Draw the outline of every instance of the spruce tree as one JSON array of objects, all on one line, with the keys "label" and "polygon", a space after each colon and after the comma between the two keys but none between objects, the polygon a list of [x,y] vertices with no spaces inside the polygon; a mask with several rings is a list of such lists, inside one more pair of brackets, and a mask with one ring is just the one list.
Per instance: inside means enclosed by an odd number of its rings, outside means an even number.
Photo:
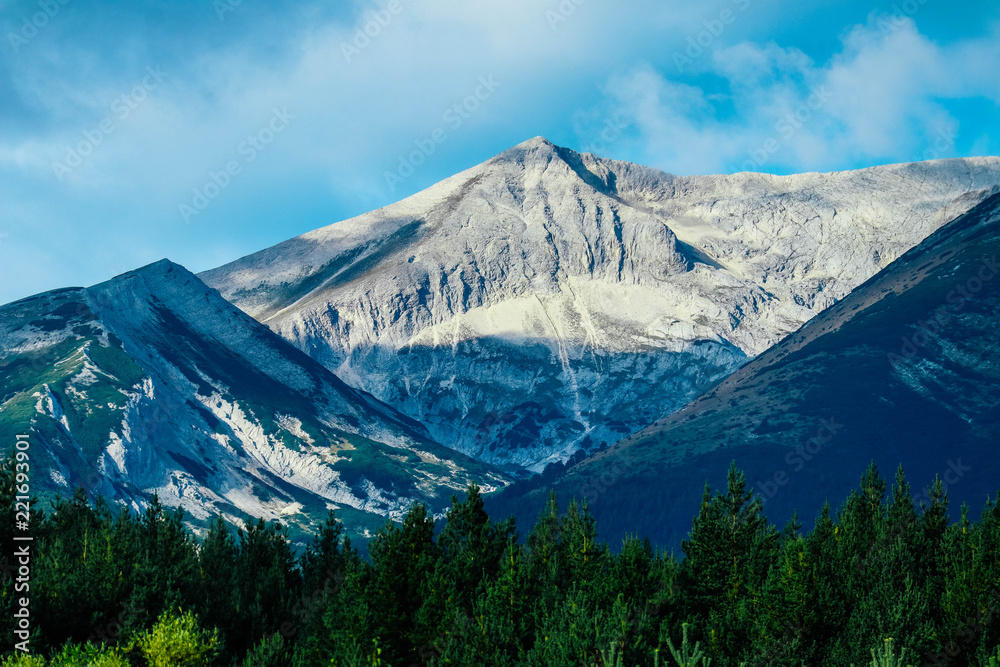
[{"label": "spruce tree", "polygon": [[727,477],[727,493],[710,498],[710,488],[706,486],[699,515],[694,521],[689,539],[682,542],[682,548],[687,558],[681,567],[679,580],[683,596],[688,602],[689,615],[702,630],[706,649],[711,657],[727,656],[731,659],[750,651],[753,628],[757,621],[761,596],[768,571],[778,551],[779,537],[777,530],[763,517],[761,500],[748,491],[744,474],[732,462]]},{"label": "spruce tree", "polygon": [[401,527],[389,522],[376,534],[369,547],[374,574],[368,593],[374,614],[375,638],[384,649],[384,658],[392,664],[423,664],[426,658],[419,655],[418,651],[434,645],[435,630],[417,623],[417,614],[428,591],[429,574],[434,571],[439,551],[434,540],[434,520],[423,503],[415,503],[405,517]]},{"label": "spruce tree", "polygon": [[[124,532],[119,541],[125,550],[131,551],[134,585],[127,603],[127,632],[136,632],[148,628],[164,613],[172,609],[186,607],[196,598],[199,581],[199,567],[196,544],[193,536],[184,523],[184,513],[182,507],[172,512],[165,509],[155,494],[150,504],[138,521],[120,521],[115,524],[114,533]],[[130,543],[136,546],[133,552],[129,547]]]},{"label": "spruce tree", "polygon": [[239,621],[236,612],[236,597],[235,593],[236,579],[236,561],[237,547],[236,542],[223,517],[219,514],[211,524],[198,552],[198,593],[196,597],[196,607],[200,612],[200,618],[205,627],[219,628],[224,652],[232,646],[230,636],[234,634],[234,627]]},{"label": "spruce tree", "polygon": [[234,566],[234,613],[237,620],[227,636],[227,648],[237,655],[242,655],[263,638],[279,631],[282,626],[293,621],[292,609],[300,594],[301,580],[295,566],[296,560],[291,550],[286,529],[276,522],[265,524],[262,518],[256,521],[246,520],[244,528],[237,531],[238,545]]}]

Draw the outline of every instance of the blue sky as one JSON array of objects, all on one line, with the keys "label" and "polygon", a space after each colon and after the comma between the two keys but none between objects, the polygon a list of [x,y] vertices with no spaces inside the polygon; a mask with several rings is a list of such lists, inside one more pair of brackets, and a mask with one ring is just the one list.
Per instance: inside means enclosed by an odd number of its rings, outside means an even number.
[{"label": "blue sky", "polygon": [[676,174],[835,171],[894,162],[1000,153],[1000,5],[990,2],[816,0],[803,3],[750,0],[695,2],[653,0],[373,0],[322,3],[239,0],[84,2],[80,0],[0,1],[3,41],[0,62],[0,304],[55,287],[92,284],[165,256],[199,272],[301,233],[393,202],[539,134],[560,145],[657,167]]}]

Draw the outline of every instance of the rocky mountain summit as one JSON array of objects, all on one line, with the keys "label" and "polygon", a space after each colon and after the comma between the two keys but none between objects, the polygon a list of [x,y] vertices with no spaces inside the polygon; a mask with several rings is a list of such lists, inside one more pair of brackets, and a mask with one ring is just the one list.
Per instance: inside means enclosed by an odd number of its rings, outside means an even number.
[{"label": "rocky mountain summit", "polygon": [[1000,180],[999,158],[969,158],[877,167],[851,172],[781,176],[758,174],[680,177],[637,165],[576,153],[537,137],[396,204],[306,234],[200,275],[208,285],[357,389],[368,392],[423,425],[436,442],[509,470],[532,469],[610,444],[675,411],[831,305],[949,221],[977,205]]}]

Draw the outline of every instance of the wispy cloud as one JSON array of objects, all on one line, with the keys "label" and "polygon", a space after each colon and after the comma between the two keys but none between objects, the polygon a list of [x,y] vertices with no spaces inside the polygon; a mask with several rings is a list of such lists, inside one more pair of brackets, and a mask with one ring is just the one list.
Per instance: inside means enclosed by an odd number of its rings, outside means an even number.
[{"label": "wispy cloud", "polygon": [[[7,55],[0,62],[0,229],[9,235],[0,246],[0,302],[66,284],[88,284],[165,255],[198,271],[322,225],[389,203],[537,134],[580,150],[600,146],[613,157],[651,164],[680,173],[851,168],[882,161],[918,159],[948,130],[947,155],[996,151],[998,31],[980,28],[1000,18],[997,7],[949,24],[947,11],[928,0],[918,13],[881,28],[868,3],[851,0],[831,9],[794,6],[772,0],[725,0],[686,4],[644,0],[515,0],[505,3],[460,3],[444,0],[363,0],[341,3],[230,3],[221,18],[213,3],[65,3],[37,34],[14,50],[9,39],[38,8],[37,0],[5,2],[0,17]],[[266,126],[275,109],[286,109],[295,119],[198,214],[186,222],[178,211],[238,154],[238,146]],[[419,141],[443,126],[449,134],[400,185],[386,180]],[[501,86],[455,129],[442,116],[474,92],[481,78],[493,76]],[[672,56],[711,27],[706,48],[679,72]],[[79,163],[68,171],[56,167],[69,159]],[[817,109],[816,90],[830,93]],[[794,130],[779,125],[792,114]],[[150,69],[164,74],[153,86]],[[359,30],[369,41],[357,48]],[[360,49],[345,58],[345,45]]]},{"label": "wispy cloud", "polygon": [[[878,163],[961,155],[957,144],[969,100],[994,110],[1000,102],[997,77],[985,75],[981,62],[998,62],[1000,35],[966,39],[942,47],[920,33],[912,19],[903,17],[886,24],[887,18],[874,14],[866,24],[853,27],[843,36],[842,50],[819,64],[797,48],[784,48],[772,42],[760,44],[747,42],[717,49],[701,66],[702,76],[723,82],[717,91],[679,81],[645,64],[609,78],[605,105],[630,119],[636,128],[635,145],[642,145],[645,161],[678,173],[706,173],[752,170],[785,172],[841,169]],[[966,146],[988,147],[990,141],[977,134],[964,137]]]}]

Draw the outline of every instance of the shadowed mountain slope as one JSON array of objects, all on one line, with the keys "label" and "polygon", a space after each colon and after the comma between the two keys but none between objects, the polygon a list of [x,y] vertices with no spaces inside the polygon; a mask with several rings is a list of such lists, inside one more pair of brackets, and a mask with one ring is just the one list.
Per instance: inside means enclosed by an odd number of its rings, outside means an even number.
[{"label": "shadowed mountain slope", "polygon": [[937,474],[948,484],[953,513],[964,500],[977,512],[1000,480],[1000,346],[1000,194],[994,194],[971,211],[948,224],[836,304],[679,411],[573,467],[542,489],[518,484],[495,499],[494,510],[530,520],[551,485],[563,499],[574,495],[588,500],[608,538],[616,539],[625,531],[649,535],[661,543],[677,546],[689,528],[706,480],[719,488],[731,459],[747,472],[748,481],[763,498],[770,518],[782,522],[796,508],[809,526],[825,499],[838,506],[873,459],[887,477],[902,462],[917,498],[926,498],[926,488]]}]

